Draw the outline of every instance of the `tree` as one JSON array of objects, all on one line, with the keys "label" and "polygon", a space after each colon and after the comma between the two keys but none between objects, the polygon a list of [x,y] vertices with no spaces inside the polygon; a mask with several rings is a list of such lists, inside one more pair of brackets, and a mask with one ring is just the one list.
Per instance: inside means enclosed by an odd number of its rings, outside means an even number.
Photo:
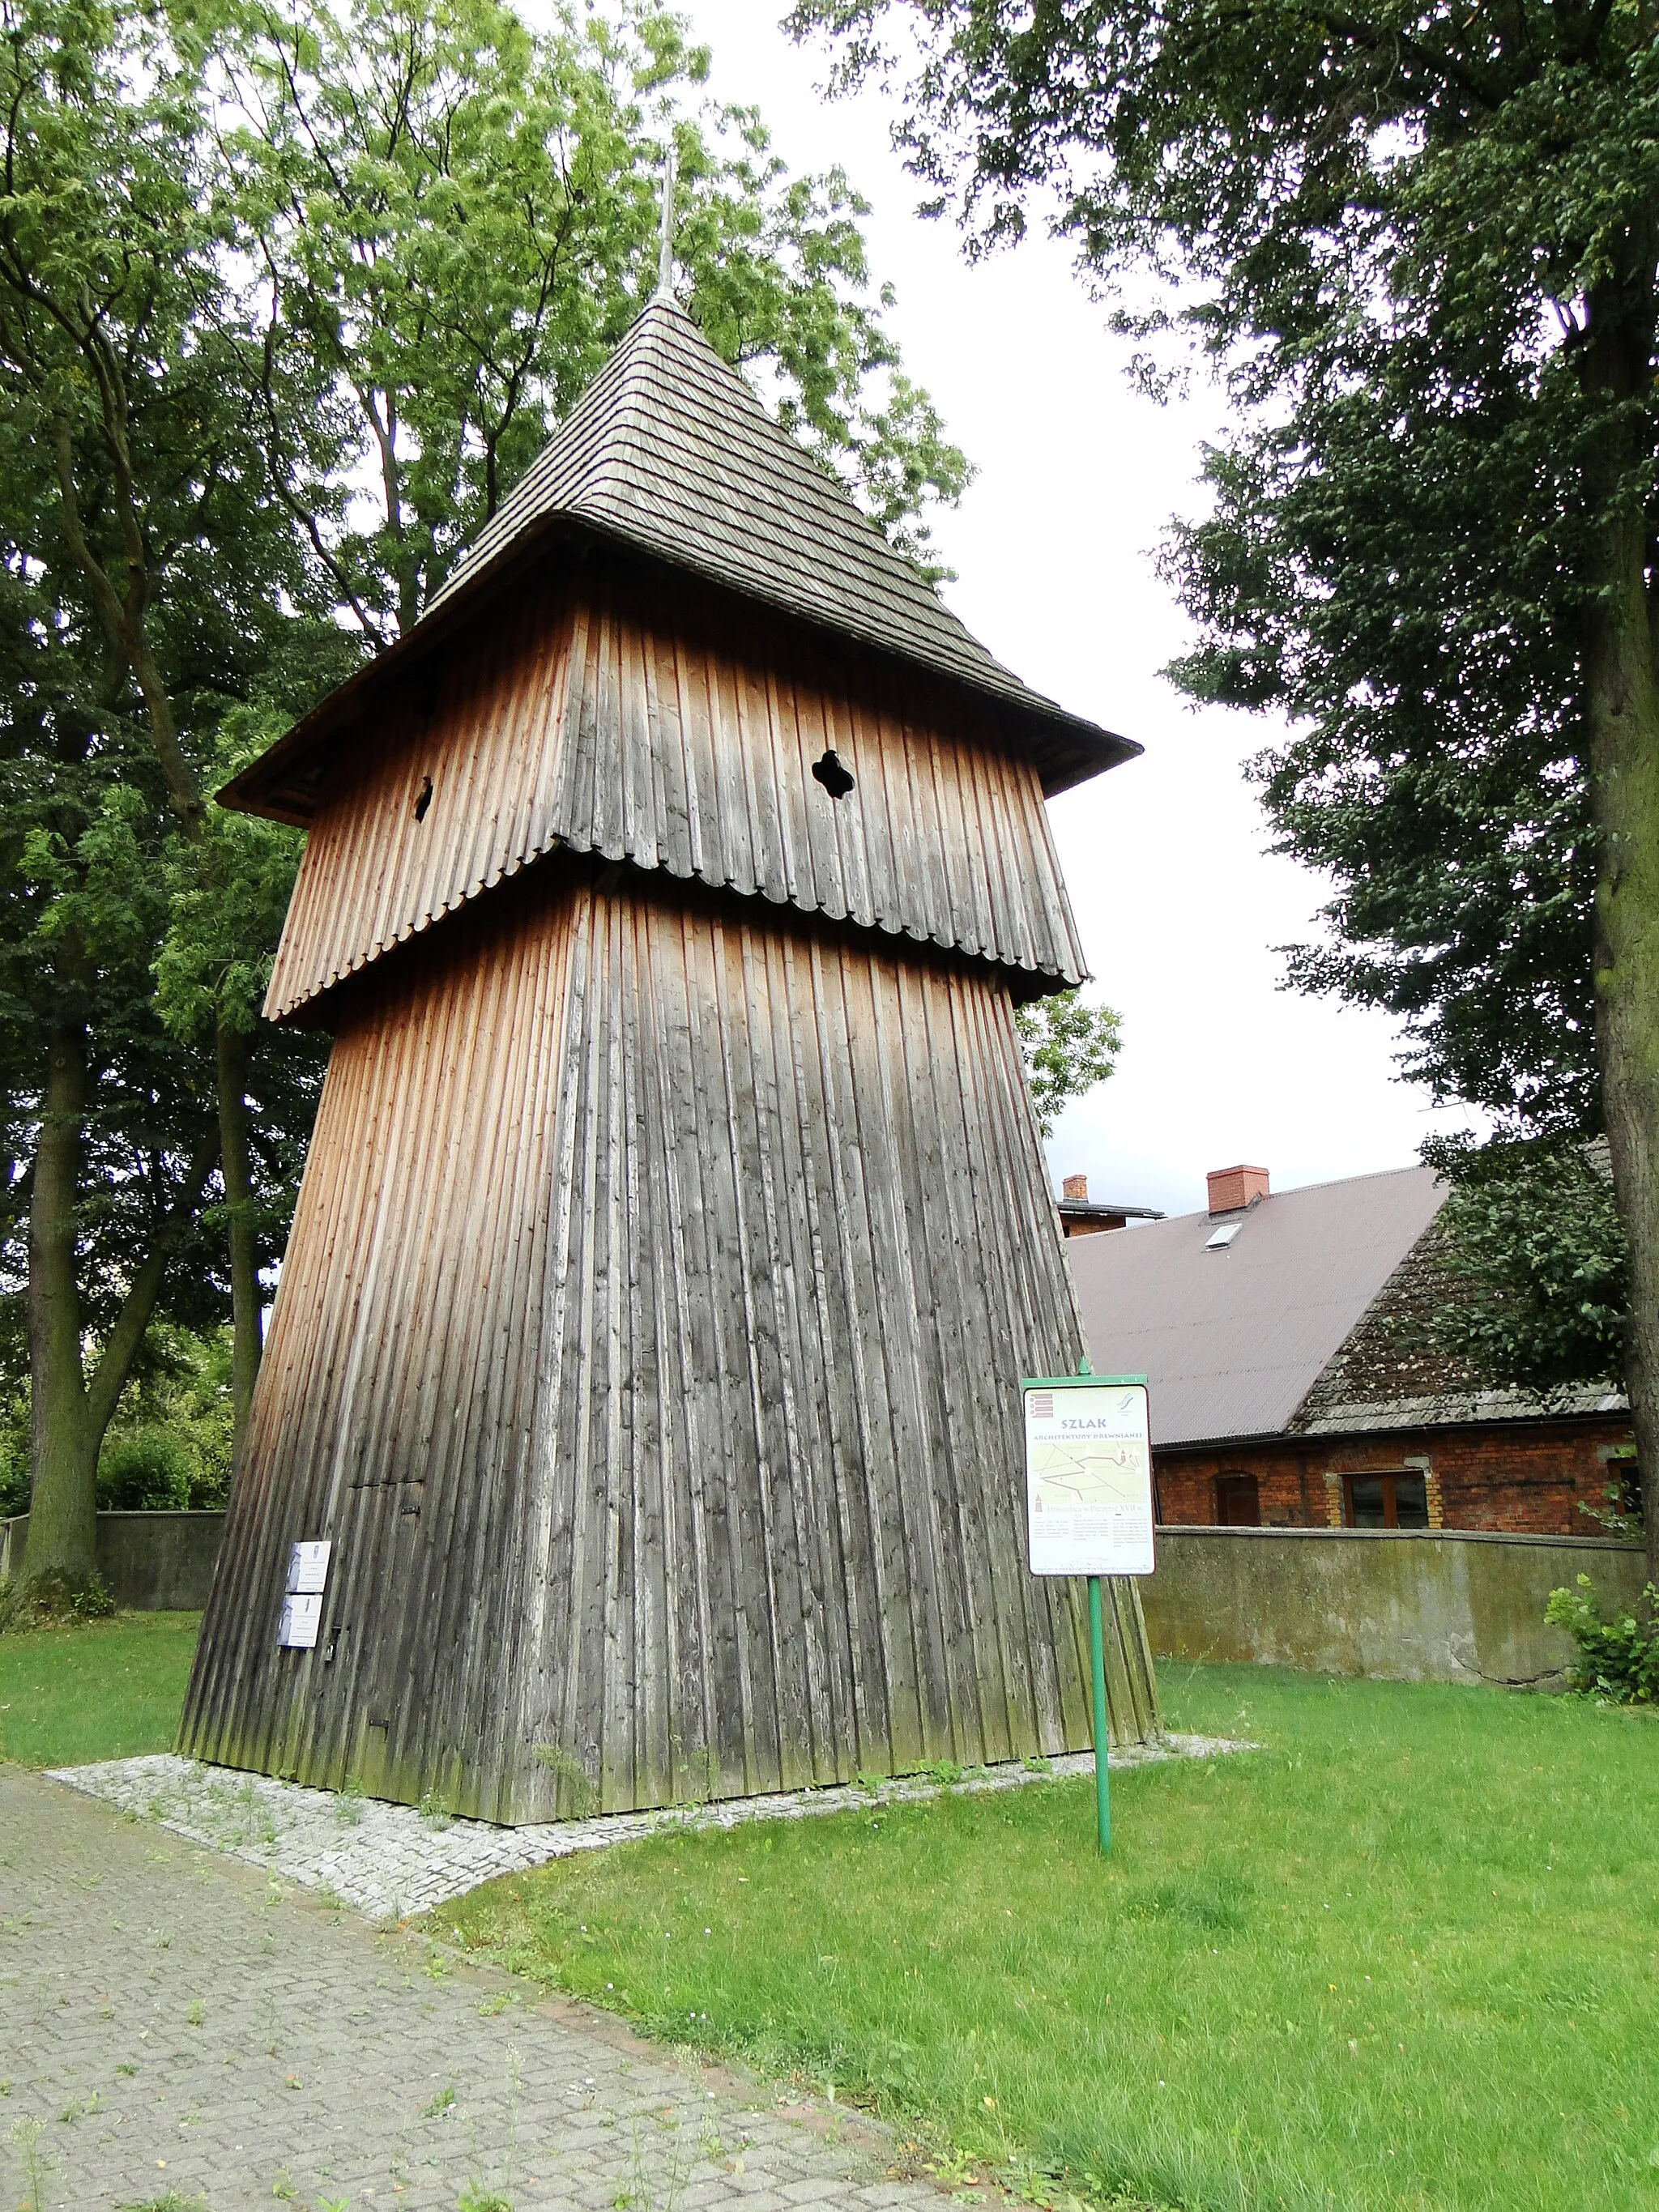
[{"label": "tree", "polygon": [[[1145,333],[1181,331],[1230,378],[1240,427],[1207,462],[1214,511],[1176,532],[1170,569],[1201,633],[1176,675],[1196,696],[1287,713],[1297,733],[1258,765],[1281,844],[1335,875],[1330,945],[1301,953],[1294,977],[1404,1013],[1416,1067],[1443,1093],[1488,1103],[1516,1130],[1605,1129],[1632,1275],[1626,1359],[1655,1571],[1659,1571],[1659,10],[1651,0],[1507,0],[1486,9],[1435,0],[1065,0],[1035,15],[1010,0],[912,0],[905,17],[919,41],[903,135],[916,167],[957,201],[980,247],[1018,233],[1039,191],[1102,284],[1146,270],[1169,283],[1159,308],[1121,319]],[[842,33],[846,73],[893,63],[878,27],[889,0],[804,0],[795,21]]]},{"label": "tree", "polygon": [[490,0],[365,0],[349,15],[228,4],[204,15],[123,0],[0,0],[0,756],[15,771],[6,799],[0,1041],[8,1071],[0,1267],[27,1303],[33,1427],[31,1564],[76,1579],[91,1569],[98,1444],[155,1316],[208,1328],[230,1303],[238,1433],[258,1361],[259,1268],[280,1243],[319,1080],[315,1046],[262,1028],[256,1014],[298,852],[293,832],[221,814],[210,798],[227,774],[411,621],[629,319],[653,277],[657,186],[671,133],[688,179],[680,240],[698,314],[731,356],[750,362],[796,433],[857,482],[884,527],[925,554],[924,507],[965,477],[928,401],[899,374],[845,179],[789,179],[748,111],[679,112],[702,71],[673,19],[645,9],[558,18],[543,36]]},{"label": "tree", "polygon": [[1449,1182],[1449,1193],[1436,1220],[1436,1275],[1440,1289],[1425,1326],[1432,1344],[1480,1386],[1524,1390],[1546,1397],[1589,1383],[1622,1388],[1629,1258],[1613,1198],[1605,1147],[1546,1136],[1474,1144],[1466,1139],[1436,1139],[1425,1148],[1427,1159]]},{"label": "tree", "polygon": [[1120,1018],[1108,1007],[1091,1008],[1083,1004],[1080,991],[1075,989],[1036,1000],[1018,1009],[1015,1018],[1033,1103],[1042,1136],[1047,1140],[1063,1107],[1108,1079],[1113,1073],[1121,1041]]},{"label": "tree", "polygon": [[[0,188],[0,370],[13,422],[24,441],[17,461],[44,460],[45,483],[19,557],[55,590],[58,612],[84,630],[100,662],[99,711],[88,726],[87,765],[125,775],[99,730],[132,701],[141,708],[179,842],[212,901],[230,899],[225,842],[211,831],[204,779],[216,692],[234,696],[288,623],[281,599],[304,590],[285,520],[261,492],[262,456],[246,432],[240,340],[226,313],[225,229],[205,173],[210,146],[199,76],[152,15],[139,9],[90,11],[66,0],[0,0],[6,27],[3,188]],[[247,1092],[253,1016],[242,998],[216,1004],[207,1024],[219,1132],[215,1150],[229,1256],[238,1420],[245,1417],[258,1356],[260,1297]],[[41,1544],[55,1543],[56,1514],[49,1495],[39,1516]],[[82,1468],[71,1486],[84,1500],[90,1480]]]},{"label": "tree", "polygon": [[925,557],[927,504],[958,495],[967,472],[926,395],[904,379],[880,318],[891,294],[872,289],[859,219],[866,210],[841,173],[791,179],[754,111],[704,103],[688,114],[708,66],[675,15],[627,0],[611,17],[560,8],[540,33],[495,0],[359,0],[338,12],[313,1],[289,13],[246,7],[212,58],[223,100],[224,189],[253,281],[244,309],[261,338],[257,417],[272,478],[342,608],[375,650],[410,629],[469,541],[596,373],[655,284],[660,185],[671,141],[678,160],[676,250],[701,326],[728,359],[754,366],[786,426],[852,483],[895,540]]},{"label": "tree", "polygon": [[26,1283],[32,1438],[31,1575],[82,1583],[91,1573],[98,1448],[160,1299],[167,1271],[188,1238],[217,1152],[211,1103],[192,1084],[192,1062],[172,1047],[148,1010],[149,964],[166,910],[153,866],[134,869],[131,860],[161,811],[145,740],[103,731],[101,747],[125,743],[136,780],[115,793],[105,782],[107,762],[67,679],[70,647],[38,644],[14,711],[3,716],[3,804],[0,812],[0,1000],[3,1006],[9,1145],[28,1165],[3,1244],[9,1272]]},{"label": "tree", "polygon": [[[260,1207],[291,1182],[315,1097],[314,1053],[253,1032],[246,991],[210,992],[205,1054],[157,1022],[154,966],[189,918],[188,879],[219,934],[249,905],[207,803],[225,708],[264,690],[301,709],[325,667],[343,673],[352,648],[317,610],[286,516],[263,492],[262,453],[246,434],[242,348],[217,264],[226,245],[203,173],[204,110],[196,78],[151,12],[3,0],[4,167],[0,179],[0,481],[4,486],[7,647],[19,676],[5,716],[15,775],[6,822],[22,839],[11,876],[16,1066],[10,1093],[26,1161],[33,1446],[30,1571],[77,1581],[91,1571],[99,1444],[152,1317],[175,1305],[205,1321],[225,1292],[234,1310],[237,1413],[244,1414],[258,1352]],[[239,966],[269,956],[270,900]],[[268,1093],[263,1132],[251,1130],[250,1081]],[[223,1266],[202,1247],[204,1226],[224,1241]]]}]

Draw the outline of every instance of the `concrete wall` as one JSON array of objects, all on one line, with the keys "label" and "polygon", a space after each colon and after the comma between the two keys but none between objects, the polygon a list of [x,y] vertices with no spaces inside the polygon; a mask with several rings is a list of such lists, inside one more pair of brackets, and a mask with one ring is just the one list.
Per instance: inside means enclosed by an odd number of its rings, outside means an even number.
[{"label": "concrete wall", "polygon": [[1157,1572],[1140,1585],[1153,1653],[1164,1657],[1263,1662],[1328,1673],[1396,1679],[1557,1686],[1573,1650],[1568,1638],[1543,1622],[1549,1592],[1588,1572],[1603,1607],[1633,1603],[1643,1581],[1641,1549],[1608,1539],[1453,1532],[1374,1532],[1345,1529],[1192,1528],[1160,1526],[1156,1540]]},{"label": "concrete wall", "polygon": [[[1481,1534],[1159,1527],[1157,1536],[1158,1571],[1140,1585],[1152,1649],[1160,1656],[1253,1662],[1376,1678],[1555,1685],[1572,1651],[1568,1638],[1542,1622],[1549,1591],[1589,1572],[1604,1605],[1633,1603],[1643,1581],[1640,1548],[1603,1539],[1548,1538]],[[225,1521],[222,1513],[138,1512],[98,1515],[98,1568],[121,1606],[135,1609],[199,1609],[204,1606]],[[27,1516],[0,1523],[0,1576],[22,1570],[28,1523]]]},{"label": "concrete wall", "polygon": [[[198,1610],[204,1607],[226,1521],[222,1511],[100,1512],[97,1516],[97,1569],[121,1607],[137,1610]],[[0,1522],[0,1576],[20,1574],[26,1567],[28,1516]]]}]

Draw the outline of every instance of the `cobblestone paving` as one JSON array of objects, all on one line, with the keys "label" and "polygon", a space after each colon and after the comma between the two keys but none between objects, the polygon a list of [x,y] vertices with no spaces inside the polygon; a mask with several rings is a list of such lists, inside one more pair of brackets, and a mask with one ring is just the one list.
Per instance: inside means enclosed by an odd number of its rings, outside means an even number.
[{"label": "cobblestone paving", "polygon": [[683,2212],[729,2205],[746,2211],[937,2212],[944,2200],[926,2183],[890,2178],[884,2138],[849,2116],[776,2098],[724,2075],[683,2069],[609,2020],[370,1923],[42,1778],[0,1765],[0,2207],[43,2212],[151,2205],[170,2196],[223,2212],[291,2203],[310,2212],[457,2212],[457,2207]]},{"label": "cobblestone paving", "polygon": [[[757,1820],[816,1816],[889,1800],[915,1800],[939,1796],[941,1784],[915,1777],[877,1784],[870,1792],[850,1785],[775,1794],[662,1813],[611,1815],[508,1829],[471,1820],[440,1825],[409,1807],[300,1787],[263,1776],[202,1765],[171,1754],[154,1754],[57,1771],[52,1778],[307,1887],[320,1890],[377,1918],[414,1917],[490,1879],[573,1853],[628,1841],[671,1825],[730,1827]],[[1092,1771],[1093,1754],[1059,1757],[1044,1771],[1011,1762],[974,1771],[955,1786],[969,1791],[1024,1786],[1048,1778]],[[1157,1746],[1133,1746],[1109,1755],[1113,1770],[1176,1757],[1205,1757],[1249,1747],[1230,1740],[1170,1735]]]}]

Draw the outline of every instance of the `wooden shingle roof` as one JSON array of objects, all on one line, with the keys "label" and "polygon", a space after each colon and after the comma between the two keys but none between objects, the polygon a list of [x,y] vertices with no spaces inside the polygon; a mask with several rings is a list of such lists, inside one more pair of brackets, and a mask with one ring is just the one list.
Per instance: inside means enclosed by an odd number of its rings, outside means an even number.
[{"label": "wooden shingle roof", "polygon": [[465,607],[475,605],[542,540],[562,534],[606,538],[882,655],[889,655],[998,702],[1052,794],[1137,754],[1141,747],[1069,712],[1024,684],[981,644],[830,475],[769,415],[741,375],[720,357],[679,304],[663,293],[641,313],[606,366],[460,559],[421,619],[397,645],[333,693],[221,794],[226,804],[303,820],[304,760],[350,719],[368,686],[438,641]]},{"label": "wooden shingle roof", "polygon": [[720,357],[679,304],[660,294],[636,320],[611,360],[465,554],[433,603],[435,609],[548,516],[568,515],[757,599],[1106,739],[1120,760],[1139,749],[1066,713],[1000,665],[836,483],[767,412],[744,379]]}]

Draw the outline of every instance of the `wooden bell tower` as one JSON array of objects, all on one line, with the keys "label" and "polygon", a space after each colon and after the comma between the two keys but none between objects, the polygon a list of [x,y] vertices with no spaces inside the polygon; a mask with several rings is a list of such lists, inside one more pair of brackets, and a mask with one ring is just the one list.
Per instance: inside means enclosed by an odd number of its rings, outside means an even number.
[{"label": "wooden bell tower", "polygon": [[[1013,1008],[1085,973],[1042,800],[1137,750],[1035,695],[992,659],[762,407],[670,298],[659,295],[408,636],[325,701],[222,796],[310,831],[266,1012],[333,1031],[330,1065],[179,1741],[195,1757],[519,1823],[596,1803],[621,1809],[1087,1745],[1086,1627],[1079,1593],[1025,1571],[1018,1376],[1075,1369],[1084,1342],[1021,1066]],[[1113,1734],[1133,1741],[1157,1726],[1152,1677],[1133,1586],[1118,1586],[1108,1637]],[[293,1546],[328,1545],[310,1649],[277,1644]]]}]

